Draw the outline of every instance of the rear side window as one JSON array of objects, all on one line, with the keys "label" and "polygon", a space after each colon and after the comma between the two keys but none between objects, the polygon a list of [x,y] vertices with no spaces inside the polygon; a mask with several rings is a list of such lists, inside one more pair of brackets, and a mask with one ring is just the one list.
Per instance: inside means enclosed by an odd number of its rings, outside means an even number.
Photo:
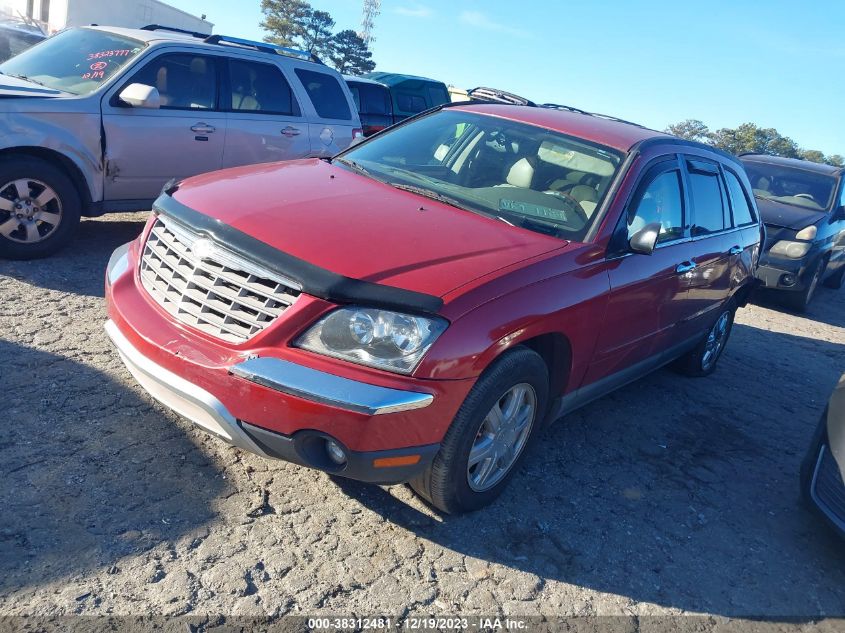
[{"label": "rear side window", "polygon": [[725,192],[716,166],[709,163],[689,160],[687,163],[689,174],[690,195],[693,209],[693,221],[692,232],[693,236],[705,235],[721,231],[731,226],[728,206]]},{"label": "rear side window", "polygon": [[756,222],[746,195],[737,175],[725,169],[724,173],[730,195],[733,212],[734,222],[736,226],[745,226]]},{"label": "rear side window", "polygon": [[276,66],[233,59],[229,60],[231,91],[231,110],[271,114],[299,115],[299,109],[294,99],[289,85],[283,74]]},{"label": "rear side window", "polygon": [[441,88],[434,86],[428,86],[427,88],[430,104],[429,108],[449,102],[448,92],[446,92]]},{"label": "rear side window", "polygon": [[427,109],[425,100],[422,96],[405,93],[398,93],[396,97],[398,107],[400,111],[408,113],[416,113],[421,112]]},{"label": "rear side window", "polygon": [[188,54],[169,54],[157,57],[134,76],[130,83],[139,83],[154,87],[158,90],[161,98],[161,109],[209,110],[217,108],[217,78],[216,65],[213,58]]},{"label": "rear side window", "polygon": [[299,68],[294,71],[302,83],[319,117],[329,119],[336,119],[347,120],[352,119],[345,94],[338,82],[333,76],[323,73]]},{"label": "rear side window", "polygon": [[379,85],[351,82],[348,84],[358,111],[362,114],[391,115],[390,98],[389,93],[387,89]]},{"label": "rear side window", "polygon": [[644,187],[629,209],[628,218],[628,239],[647,225],[653,223],[659,223],[661,227],[658,239],[658,243],[675,240],[684,237],[683,207],[680,172],[676,169],[659,174]]}]

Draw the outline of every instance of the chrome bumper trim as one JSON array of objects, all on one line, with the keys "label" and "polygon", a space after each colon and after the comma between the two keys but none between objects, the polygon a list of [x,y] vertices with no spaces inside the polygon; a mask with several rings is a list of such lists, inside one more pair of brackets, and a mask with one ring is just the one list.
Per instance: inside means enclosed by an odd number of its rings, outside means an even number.
[{"label": "chrome bumper trim", "polygon": [[234,375],[277,391],[337,408],[373,416],[424,408],[432,403],[434,398],[431,394],[393,389],[369,384],[330,374],[276,358],[261,357],[247,360],[231,367],[230,372]]},{"label": "chrome bumper trim", "polygon": [[194,384],[160,366],[145,356],[131,344],[112,320],[108,320],[104,327],[126,367],[144,389],[159,402],[210,433],[232,445],[262,455],[266,455],[240,427],[234,417],[215,396]]}]

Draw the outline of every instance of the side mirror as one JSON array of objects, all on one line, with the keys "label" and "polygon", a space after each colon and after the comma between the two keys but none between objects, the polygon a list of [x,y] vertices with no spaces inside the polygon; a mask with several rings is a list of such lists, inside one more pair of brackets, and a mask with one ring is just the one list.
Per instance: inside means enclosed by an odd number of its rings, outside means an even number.
[{"label": "side mirror", "polygon": [[651,255],[654,252],[661,228],[661,223],[650,223],[638,231],[630,238],[629,242],[630,250],[635,253],[647,255]]},{"label": "side mirror", "polygon": [[159,109],[161,104],[160,94],[156,88],[144,84],[136,83],[132,83],[119,93],[119,99],[134,108]]}]

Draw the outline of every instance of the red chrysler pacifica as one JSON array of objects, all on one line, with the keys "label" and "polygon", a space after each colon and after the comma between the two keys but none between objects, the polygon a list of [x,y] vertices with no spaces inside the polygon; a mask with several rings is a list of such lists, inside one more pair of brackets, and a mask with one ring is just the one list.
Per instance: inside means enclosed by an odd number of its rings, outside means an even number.
[{"label": "red chrysler pacifica", "polygon": [[738,160],[713,149],[606,117],[542,107],[466,104],[425,112],[334,157],[231,169],[192,178],[168,188],[157,201],[141,237],[114,252],[107,271],[108,333],[130,371],[152,396],[211,433],[242,449],[368,482],[406,482],[438,509],[452,513],[480,508],[499,495],[538,427],[665,364],[698,377],[712,372],[730,334],[736,308],[744,304],[752,286],[762,232],[747,178]]}]

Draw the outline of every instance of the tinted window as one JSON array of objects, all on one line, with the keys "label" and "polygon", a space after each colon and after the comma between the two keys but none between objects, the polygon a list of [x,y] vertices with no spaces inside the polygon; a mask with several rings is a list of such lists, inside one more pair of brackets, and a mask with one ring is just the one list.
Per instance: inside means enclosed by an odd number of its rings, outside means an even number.
[{"label": "tinted window", "polygon": [[390,98],[389,93],[387,89],[378,85],[353,82],[349,82],[348,84],[359,113],[364,114],[391,115]]},{"label": "tinted window", "polygon": [[422,96],[405,93],[400,93],[396,95],[397,105],[400,111],[405,112],[416,113],[421,112],[427,108],[425,100]]},{"label": "tinted window", "polygon": [[289,85],[282,73],[276,66],[230,59],[230,70],[232,94],[231,106],[233,110],[278,114],[299,114]]},{"label": "tinted window", "polygon": [[449,100],[448,92],[444,92],[442,88],[434,86],[428,86],[427,89],[430,103],[428,107],[433,107],[448,102]]},{"label": "tinted window", "polygon": [[340,119],[347,120],[351,119],[351,115],[346,97],[339,83],[333,76],[323,73],[300,69],[295,69],[296,74],[304,86],[319,117],[330,119]]},{"label": "tinted window", "polygon": [[661,227],[658,243],[674,240],[684,236],[683,208],[680,173],[677,169],[662,173],[654,178],[637,197],[629,210],[628,219],[628,238],[630,239],[635,233],[651,223],[659,223]]},{"label": "tinted window", "polygon": [[155,87],[159,92],[161,99],[161,107],[167,109],[194,109],[203,110],[215,108],[217,87],[216,65],[212,58],[187,54],[170,54],[158,57],[148,64],[130,80],[130,83],[139,83]]},{"label": "tinted window", "polygon": [[729,224],[724,220],[728,211],[724,194],[718,173],[697,169],[690,164],[689,178],[690,190],[690,195],[693,211],[693,218],[692,235],[703,235],[724,230]]},{"label": "tinted window", "polygon": [[736,226],[742,226],[754,223],[755,220],[743,188],[737,176],[730,171],[725,170],[725,175],[732,205],[734,222]]}]

